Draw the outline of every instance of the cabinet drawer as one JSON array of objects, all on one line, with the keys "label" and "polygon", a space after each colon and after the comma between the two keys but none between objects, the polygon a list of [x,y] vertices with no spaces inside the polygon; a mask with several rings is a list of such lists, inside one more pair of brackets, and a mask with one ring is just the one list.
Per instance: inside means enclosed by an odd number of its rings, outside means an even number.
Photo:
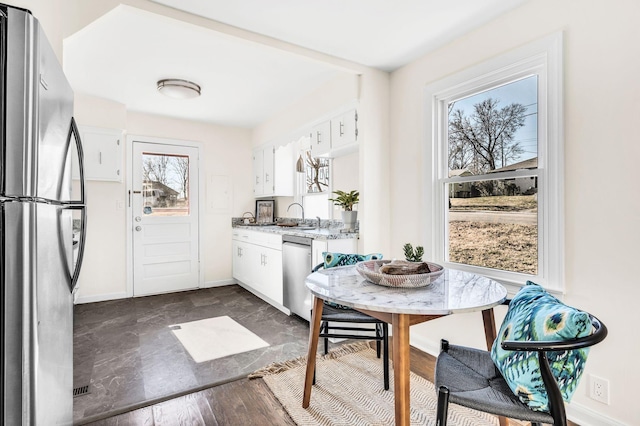
[{"label": "cabinet drawer", "polygon": [[238,241],[243,241],[248,243],[271,248],[282,251],[282,236],[278,234],[234,228],[232,232],[232,239]]}]

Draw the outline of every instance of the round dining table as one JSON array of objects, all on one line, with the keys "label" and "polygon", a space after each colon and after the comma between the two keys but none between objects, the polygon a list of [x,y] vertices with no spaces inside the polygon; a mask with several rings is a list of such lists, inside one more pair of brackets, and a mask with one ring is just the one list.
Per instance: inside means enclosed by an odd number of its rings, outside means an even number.
[{"label": "round dining table", "polygon": [[358,273],[355,266],[347,266],[319,270],[306,277],[305,283],[314,297],[310,329],[308,353],[302,406],[307,409],[310,404],[321,319],[324,301],[334,302],[358,310],[392,325],[392,344],[395,404],[395,424],[399,426],[408,426],[410,422],[410,353],[409,326],[457,313],[482,311],[487,346],[489,350],[496,336],[495,321],[492,308],[504,302],[507,297],[507,291],[503,285],[487,277],[463,271],[445,268],[441,275],[428,285],[420,287],[390,287],[379,285],[367,280]]}]

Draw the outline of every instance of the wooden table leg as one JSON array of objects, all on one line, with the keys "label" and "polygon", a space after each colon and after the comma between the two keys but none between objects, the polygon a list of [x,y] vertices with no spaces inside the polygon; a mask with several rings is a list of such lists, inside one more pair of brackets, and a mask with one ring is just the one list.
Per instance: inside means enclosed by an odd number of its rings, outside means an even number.
[{"label": "wooden table leg", "polygon": [[[485,334],[487,348],[490,352],[494,342],[497,336],[494,312],[493,308],[484,310],[482,312]],[[498,416],[500,426],[509,426],[509,421],[506,417]]]},{"label": "wooden table leg", "polygon": [[401,314],[392,314],[392,332],[394,379],[395,405],[395,426],[410,426],[410,358],[409,325],[410,327],[409,315]]},{"label": "wooden table leg", "polygon": [[484,327],[487,348],[490,352],[491,350],[497,334],[494,314],[493,307],[482,311]]},{"label": "wooden table leg", "polygon": [[312,315],[310,327],[307,361],[305,380],[302,407],[307,409],[310,403],[313,378],[315,370],[316,359],[321,320],[324,303],[323,299],[314,296]]}]

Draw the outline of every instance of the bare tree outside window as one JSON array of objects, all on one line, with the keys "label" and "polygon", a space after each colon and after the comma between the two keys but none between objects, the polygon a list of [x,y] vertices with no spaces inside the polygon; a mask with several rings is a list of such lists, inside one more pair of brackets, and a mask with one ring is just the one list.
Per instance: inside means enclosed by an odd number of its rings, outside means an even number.
[{"label": "bare tree outside window", "polygon": [[189,158],[185,156],[144,153],[142,157],[143,191],[145,214],[152,215],[176,216],[177,215],[189,215]]},{"label": "bare tree outside window", "polygon": [[526,107],[519,103],[513,103],[501,108],[498,99],[488,98],[474,105],[472,115],[467,115],[462,109],[453,109],[449,115],[449,163],[450,169],[470,168],[476,174],[493,170],[499,167],[504,167],[522,154],[523,150],[514,138],[516,131],[524,125],[525,119]]},{"label": "bare tree outside window", "polygon": [[181,196],[186,202],[189,197],[189,157],[173,157],[174,162],[173,160],[170,164],[170,168],[174,174],[174,179],[176,187],[180,188]]}]

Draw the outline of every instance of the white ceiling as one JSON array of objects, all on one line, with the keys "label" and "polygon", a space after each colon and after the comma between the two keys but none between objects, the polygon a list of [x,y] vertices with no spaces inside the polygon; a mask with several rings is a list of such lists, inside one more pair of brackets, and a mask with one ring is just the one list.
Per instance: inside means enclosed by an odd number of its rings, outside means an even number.
[{"label": "white ceiling", "polygon": [[[226,125],[252,128],[342,72],[333,65],[174,19],[121,5],[65,40],[63,61],[65,72],[74,90],[123,103],[130,110]],[[303,0],[151,0],[157,3],[353,62],[388,71],[394,70],[528,0]],[[192,100],[175,100],[159,95],[155,83],[162,78],[178,78],[193,81],[202,86],[202,96]]]}]

